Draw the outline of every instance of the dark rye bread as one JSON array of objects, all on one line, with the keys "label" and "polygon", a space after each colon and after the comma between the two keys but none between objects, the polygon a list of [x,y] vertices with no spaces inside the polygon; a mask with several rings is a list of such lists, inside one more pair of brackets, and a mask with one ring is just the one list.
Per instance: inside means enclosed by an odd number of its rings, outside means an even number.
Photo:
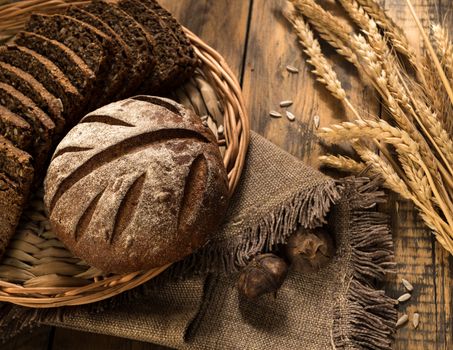
[{"label": "dark rye bread", "polygon": [[6,138],[14,144],[14,145],[20,149],[28,149],[33,139],[32,134],[32,130],[30,124],[18,115],[12,112],[5,107],[0,105],[0,134]]},{"label": "dark rye bread", "polygon": [[148,76],[156,64],[154,49],[154,38],[137,22],[130,15],[108,2],[100,0],[94,0],[90,4],[80,7],[84,10],[94,15],[99,18],[111,27],[129,46],[131,50],[132,59],[131,76],[127,79],[131,82],[119,92],[119,96],[130,97],[144,79],[144,77]]},{"label": "dark rye bread", "polygon": [[124,273],[150,269],[180,260],[205,244],[209,236],[216,230],[225,214],[228,201],[228,185],[227,176],[215,137],[194,113],[171,100],[147,96],[137,96],[133,98],[112,103],[89,114],[74,128],[70,131],[56,149],[45,180],[45,202],[53,229],[61,241],[77,256],[106,273]]},{"label": "dark rye bread", "polygon": [[8,45],[6,46],[0,46],[0,61],[8,63],[13,66],[17,67],[30,74],[38,81],[53,95],[61,100],[63,105],[63,112],[64,116],[77,114],[80,108],[82,97],[76,88],[56,65],[48,59],[32,50],[15,45]]},{"label": "dark rye bread", "polygon": [[148,94],[163,93],[166,87],[180,85],[185,79],[184,70],[187,60],[183,53],[180,49],[178,41],[175,35],[172,31],[159,16],[157,13],[150,9],[138,0],[119,0],[118,6],[133,17],[139,23],[154,37],[156,43],[155,52],[157,61],[156,66],[151,76],[146,78],[140,90]]},{"label": "dark rye bread", "polygon": [[78,90],[81,95],[86,99],[92,92],[96,77],[94,73],[80,57],[72,50],[63,44],[55,40],[50,39],[36,33],[26,32],[22,31],[15,38],[15,42],[17,45],[26,47],[44,56],[56,64],[71,82]]},{"label": "dark rye bread", "polygon": [[29,123],[32,129],[32,134],[33,140],[31,145],[28,149],[24,149],[24,151],[30,151],[30,153],[34,158],[35,168],[40,174],[48,158],[52,143],[52,139],[54,134],[55,126],[54,122],[29,98],[11,86],[0,82],[0,104],[14,113],[19,115]]},{"label": "dark rye bread", "polygon": [[12,86],[23,94],[28,97],[53,120],[56,126],[55,133],[59,133],[63,132],[65,125],[65,120],[62,115],[63,107],[61,100],[52,95],[47,89],[32,76],[19,68],[15,67],[3,62],[0,62],[0,82],[8,84]]},{"label": "dark rye bread", "polygon": [[20,217],[28,199],[31,184],[33,180],[34,173],[30,155],[14,146],[10,141],[0,136],[0,227],[0,259],[5,251],[9,241],[14,234],[19,221]]},{"label": "dark rye bread", "polygon": [[100,105],[105,101],[107,96],[112,96],[120,87],[123,83],[120,71],[112,69],[117,58],[117,54],[120,50],[114,40],[109,37],[94,27],[75,18],[64,15],[42,15],[34,14],[26,24],[25,30],[39,34],[62,43],[79,55],[96,75],[97,81],[95,88],[95,92],[91,97],[91,101],[96,105]]},{"label": "dark rye bread", "polygon": [[128,78],[131,74],[132,60],[131,49],[126,43],[118,34],[114,32],[112,28],[101,19],[86,11],[75,6],[71,6],[66,10],[65,15],[74,18],[94,27],[112,40],[114,44],[113,47],[113,53],[115,56],[112,61],[111,72],[117,72],[117,77],[112,82],[112,87],[110,90],[106,90],[104,102],[121,99],[119,92],[125,87],[129,90],[129,80]]},{"label": "dark rye bread", "polygon": [[192,75],[195,69],[199,63],[192,45],[190,41],[183,31],[183,29],[179,23],[172,15],[172,14],[162,7],[157,1],[153,0],[139,0],[149,8],[159,15],[160,17],[172,31],[179,44],[181,55],[184,59],[179,63],[183,65],[184,69],[183,75],[188,78]]}]

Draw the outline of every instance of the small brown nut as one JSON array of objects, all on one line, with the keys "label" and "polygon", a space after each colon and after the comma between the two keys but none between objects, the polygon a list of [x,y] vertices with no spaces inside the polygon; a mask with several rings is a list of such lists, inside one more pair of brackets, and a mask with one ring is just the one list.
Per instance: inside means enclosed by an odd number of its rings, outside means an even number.
[{"label": "small brown nut", "polygon": [[302,228],[299,228],[289,239],[286,248],[286,256],[296,270],[305,273],[315,272],[330,262],[334,255],[335,250],[333,240],[328,231],[324,228],[318,228],[310,230]]},{"label": "small brown nut", "polygon": [[242,295],[249,299],[254,299],[268,293],[276,293],[283,283],[287,275],[288,270],[288,266],[283,259],[271,253],[257,255],[241,272],[238,281],[238,289],[241,295]]}]

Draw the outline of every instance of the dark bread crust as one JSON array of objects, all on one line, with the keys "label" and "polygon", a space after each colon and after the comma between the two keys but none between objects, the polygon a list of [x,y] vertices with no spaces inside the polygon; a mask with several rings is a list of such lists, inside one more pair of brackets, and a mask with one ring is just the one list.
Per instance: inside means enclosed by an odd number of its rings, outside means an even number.
[{"label": "dark bread crust", "polygon": [[228,185],[226,171],[214,136],[191,111],[170,100],[146,96],[138,96],[105,106],[87,115],[64,139],[55,152],[45,182],[45,203],[48,208],[52,225],[57,235],[74,254],[106,272],[124,273],[161,266],[181,259],[205,244],[210,234],[216,230],[225,213],[228,200]]},{"label": "dark bread crust", "polygon": [[0,105],[0,134],[13,143],[13,145],[21,149],[28,149],[32,141],[32,134],[31,125],[18,115],[12,112],[3,106]]},{"label": "dark bread crust", "polygon": [[61,100],[58,99],[54,96],[40,83],[32,76],[19,68],[10,65],[6,63],[0,62],[0,82],[11,85],[12,86],[23,94],[28,97],[53,120],[56,126],[55,133],[59,134],[64,130],[65,124],[65,120],[62,115],[63,108]]},{"label": "dark bread crust", "polygon": [[[94,73],[76,53],[65,45],[57,41],[35,33],[22,31],[15,38],[15,43],[20,46],[26,47],[40,54],[56,64],[76,88],[85,100],[91,95],[94,85],[96,77]],[[71,125],[78,120],[70,120]]]},{"label": "dark bread crust", "polygon": [[63,105],[63,112],[65,116],[75,114],[79,111],[82,97],[77,89],[54,63],[36,52],[27,48],[14,45],[0,46],[0,61],[7,63],[13,66],[17,67],[33,76],[38,81],[52,94],[61,100]]},{"label": "dark bread crust", "polygon": [[121,97],[130,97],[142,82],[144,77],[149,75],[156,63],[155,52],[154,54],[155,41],[153,37],[133,18],[128,14],[119,8],[106,1],[98,0],[94,0],[90,4],[80,7],[84,10],[103,20],[116,33],[129,45],[133,59],[131,69],[130,86],[125,86],[123,90],[117,94]]},{"label": "dark bread crust", "polygon": [[8,242],[14,234],[22,212],[28,199],[31,184],[33,180],[33,168],[31,164],[31,157],[25,152],[20,150],[4,137],[0,136],[0,230],[0,258],[6,250]]},{"label": "dark bread crust", "polygon": [[95,89],[98,93],[90,97],[95,106],[103,103],[99,98],[109,90],[114,89],[113,85],[118,83],[118,72],[112,70],[112,65],[116,56],[115,46],[115,42],[93,26],[71,17],[64,15],[43,15],[33,14],[30,18],[25,27],[27,31],[33,32],[62,43],[76,53],[96,75],[97,81]]}]

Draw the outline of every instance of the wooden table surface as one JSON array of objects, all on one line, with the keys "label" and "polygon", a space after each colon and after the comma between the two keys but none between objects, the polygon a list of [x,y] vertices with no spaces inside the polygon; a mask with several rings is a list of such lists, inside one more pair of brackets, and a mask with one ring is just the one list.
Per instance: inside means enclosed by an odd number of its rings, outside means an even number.
[{"label": "wooden table surface", "polygon": [[[160,0],[182,23],[196,33],[225,57],[241,82],[251,121],[252,129],[293,154],[316,166],[316,158],[320,151],[314,132],[314,118],[319,115],[321,126],[348,119],[345,110],[327,94],[322,86],[314,81],[295,38],[282,16],[280,10],[284,4],[285,0]],[[388,290],[393,297],[405,292],[399,280],[406,278],[414,284],[415,288],[412,299],[399,309],[411,315],[415,312],[421,313],[420,326],[416,331],[409,325],[397,331],[394,349],[417,350],[453,349],[453,303],[452,299],[453,277],[453,260],[432,237],[419,219],[411,204],[391,194],[388,207],[391,214],[398,267],[398,275],[389,277]],[[152,345],[130,340],[53,328],[43,328],[17,338],[2,346],[2,350],[81,349],[163,349]],[[330,57],[336,62],[337,72],[352,100],[362,111],[375,114],[379,113],[378,101],[371,88],[361,85],[349,66],[330,53]],[[426,27],[428,20],[443,20],[453,35],[453,22],[451,14],[451,0],[412,0],[421,19]],[[421,46],[420,36],[405,4],[405,0],[381,0],[382,4],[403,29],[415,47]],[[298,117],[294,123],[284,119],[273,119],[268,116],[269,110],[278,109],[278,101],[292,99],[295,105],[290,110]],[[300,74],[290,75],[284,68],[289,64],[300,68]]]}]

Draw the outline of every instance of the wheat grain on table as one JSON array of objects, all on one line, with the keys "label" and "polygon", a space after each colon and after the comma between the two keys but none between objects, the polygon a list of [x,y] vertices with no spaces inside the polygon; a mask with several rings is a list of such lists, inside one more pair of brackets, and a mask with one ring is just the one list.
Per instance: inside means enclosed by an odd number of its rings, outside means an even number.
[{"label": "wheat grain on table", "polygon": [[[314,132],[318,123],[323,126],[344,120],[345,112],[325,90],[322,86],[314,81],[299,47],[279,11],[285,0],[161,0],[162,5],[168,8],[186,26],[219,51],[227,60],[242,84],[252,124],[252,128],[289,152],[316,166],[320,152]],[[452,297],[453,281],[453,260],[430,235],[409,203],[391,194],[388,208],[392,216],[392,227],[396,244],[396,257],[398,264],[398,273],[388,283],[389,292],[395,298],[406,292],[401,282],[402,277],[408,280],[415,286],[411,299],[405,302],[404,309],[410,316],[416,312],[420,315],[419,327],[415,330],[410,322],[398,331],[394,348],[398,350],[442,350],[453,349],[453,301]],[[157,346],[130,340],[57,328],[46,327],[15,339],[1,348],[6,350],[45,349],[163,349]],[[353,103],[365,113],[376,114],[380,112],[377,99],[371,88],[360,85],[351,65],[342,63],[335,68]],[[412,0],[417,12],[425,25],[428,19],[444,19],[453,36],[452,4],[450,0]],[[380,0],[381,4],[404,30],[411,42],[420,45],[420,35],[403,0]],[[296,118],[292,123],[286,118],[269,118],[269,111],[280,108],[280,101],[294,101],[288,109]],[[294,67],[298,73],[289,72],[286,66]],[[328,56],[334,58],[333,51]]]}]

